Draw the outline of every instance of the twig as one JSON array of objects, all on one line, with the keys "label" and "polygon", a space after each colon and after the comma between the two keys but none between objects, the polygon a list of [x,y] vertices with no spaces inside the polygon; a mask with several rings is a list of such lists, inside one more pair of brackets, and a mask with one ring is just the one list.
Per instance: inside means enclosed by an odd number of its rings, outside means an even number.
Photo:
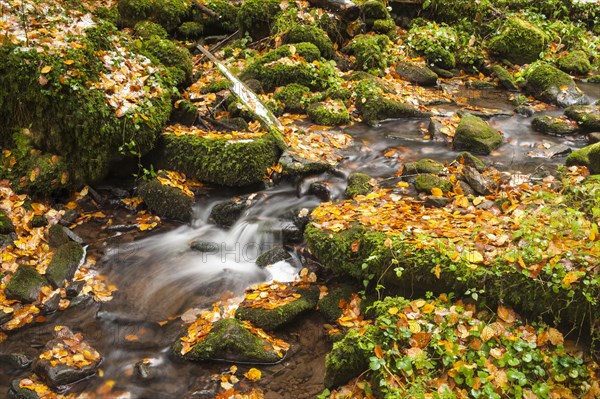
[{"label": "twig", "polygon": [[213,18],[219,19],[221,17],[213,11],[202,4],[197,0],[193,0],[192,2],[194,6],[200,10],[207,15]]},{"label": "twig", "polygon": [[[238,35],[239,30],[236,30],[236,31],[219,42],[213,46],[209,49],[211,53],[214,52],[218,50],[224,45],[232,39]],[[203,53],[195,62],[196,66],[200,64],[204,59],[206,57]]]}]

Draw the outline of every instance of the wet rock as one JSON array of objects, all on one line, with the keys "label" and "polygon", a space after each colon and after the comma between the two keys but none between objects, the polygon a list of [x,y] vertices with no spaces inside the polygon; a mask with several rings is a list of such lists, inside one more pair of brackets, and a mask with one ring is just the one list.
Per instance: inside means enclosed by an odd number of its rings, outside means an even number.
[{"label": "wet rock", "polygon": [[0,249],[5,248],[13,244],[16,239],[18,238],[15,233],[10,233],[12,234],[0,234]]},{"label": "wet rock", "polygon": [[69,242],[59,247],[53,256],[51,261],[48,266],[46,272],[46,278],[55,288],[59,288],[63,287],[65,283],[73,279],[74,275],[84,256],[84,250],[82,246],[75,242]]},{"label": "wet rock", "polygon": [[282,165],[282,171],[287,174],[293,175],[315,173],[320,173],[326,171],[331,167],[328,164],[324,163],[307,160],[293,155],[286,151],[281,156],[278,163]]},{"label": "wet rock", "polygon": [[60,292],[54,292],[41,306],[42,311],[46,314],[48,314],[56,312],[59,308],[61,297],[61,296]]},{"label": "wet rock", "polygon": [[150,210],[158,216],[180,221],[187,222],[191,220],[193,211],[192,208],[194,203],[193,199],[183,193],[180,189],[164,185],[155,179],[141,183],[138,189],[138,193],[147,205]]},{"label": "wet rock", "polygon": [[588,154],[589,161],[589,165],[588,167],[590,171],[591,174],[600,174],[600,145],[596,144],[594,144],[590,150]]},{"label": "wet rock", "polygon": [[318,181],[310,184],[308,192],[314,195],[323,201],[329,201],[331,198],[331,188],[329,182],[323,181]]},{"label": "wet rock", "polygon": [[280,261],[283,261],[291,258],[290,254],[281,246],[277,246],[270,249],[258,256],[255,262],[257,266],[261,267],[265,267],[276,263]]},{"label": "wet rock", "polygon": [[433,207],[442,208],[447,205],[451,202],[451,199],[446,197],[434,196],[428,196],[424,203],[425,207]]},{"label": "wet rock", "polygon": [[[74,334],[71,330],[66,327],[62,327],[56,333],[56,338],[48,342],[44,348],[43,352],[35,361],[33,365],[33,370],[37,374],[51,387],[58,387],[70,384],[95,374],[102,359],[99,353],[85,341],[81,333]],[[66,356],[62,355],[65,351],[68,355]]]},{"label": "wet rock", "polygon": [[66,227],[56,224],[51,226],[48,230],[48,241],[50,246],[57,248],[64,244],[68,243],[70,241],[69,237],[66,232]]},{"label": "wet rock", "polygon": [[546,48],[548,38],[544,32],[532,24],[521,19],[512,17],[506,22],[504,31],[499,35],[491,39],[489,43],[489,50],[494,53],[506,59],[512,63],[520,65],[530,63],[537,60],[539,56]]},{"label": "wet rock", "polygon": [[491,68],[493,72],[499,81],[501,86],[510,91],[518,91],[519,89],[511,73],[506,70],[506,69],[499,65],[495,65]]},{"label": "wet rock", "polygon": [[495,83],[491,81],[479,80],[474,80],[472,81],[468,81],[466,85],[467,88],[478,90],[483,90],[492,89],[496,87]]},{"label": "wet rock", "polygon": [[281,226],[282,242],[287,244],[288,243],[298,243],[303,241],[303,229],[299,228],[299,226],[292,222],[286,221],[287,222],[282,222]]},{"label": "wet rock", "polygon": [[329,323],[335,323],[338,318],[342,315],[342,310],[340,307],[340,302],[343,301],[347,303],[349,302],[353,293],[357,293],[360,289],[354,285],[348,284],[341,284],[338,286],[328,287],[328,294],[323,298],[318,301],[317,307],[319,311]]},{"label": "wet rock", "polygon": [[558,68],[567,73],[577,75],[584,75],[588,73],[591,69],[591,64],[587,55],[584,51],[580,50],[575,50],[559,58],[557,61]]},{"label": "wet rock", "polygon": [[585,131],[600,131],[600,107],[596,106],[572,106],[565,109],[565,115],[569,118],[575,120],[581,129]]},{"label": "wet rock", "polygon": [[290,322],[303,313],[309,310],[314,309],[317,304],[319,297],[319,288],[312,286],[306,289],[297,288],[296,293],[301,296],[292,302],[291,302],[273,309],[268,309],[245,306],[244,302],[240,305],[236,311],[235,316],[237,319],[250,321],[255,326],[267,330],[274,330]]},{"label": "wet rock", "polygon": [[81,291],[85,285],[86,284],[85,280],[76,280],[78,281],[73,281],[67,286],[66,291],[66,295],[68,299],[72,299],[78,296]]},{"label": "wet rock", "polygon": [[464,181],[460,180],[458,180],[457,184],[462,191],[463,195],[467,197],[471,195],[475,195],[475,191],[473,189],[469,184]]},{"label": "wet rock", "polygon": [[462,110],[458,111],[458,115],[462,117],[462,116],[467,115],[472,115],[478,117],[482,119],[488,120],[494,117],[501,116],[508,116],[506,117],[513,116],[511,112],[498,109],[488,108],[481,108],[477,110]]},{"label": "wet rock", "polygon": [[0,212],[0,234],[7,235],[14,232],[14,227],[10,219],[7,215],[2,212]]},{"label": "wet rock", "polygon": [[257,194],[250,194],[223,201],[214,206],[210,214],[209,219],[218,226],[222,228],[229,228],[233,226],[237,220],[241,217],[244,212],[252,206],[257,198]]},{"label": "wet rock", "polygon": [[428,132],[432,139],[440,137],[444,137],[445,136],[441,133],[441,129],[445,126],[442,123],[434,119],[431,119],[428,126]]},{"label": "wet rock", "polygon": [[134,371],[137,376],[141,379],[145,381],[151,380],[156,377],[156,372],[155,368],[153,368],[150,363],[143,360],[136,363],[134,367]]},{"label": "wet rock", "polygon": [[203,253],[217,253],[220,249],[220,248],[219,244],[214,242],[195,240],[191,242],[190,247],[192,250]]},{"label": "wet rock", "polygon": [[252,363],[275,363],[282,360],[269,342],[255,335],[245,327],[241,321],[236,319],[231,318],[229,319],[222,319],[214,323],[211,330],[203,341],[195,345],[188,353],[181,355],[181,342],[178,340],[173,347],[173,351],[176,355],[188,360],[199,361],[213,360],[220,361],[245,362]]},{"label": "wet rock", "polygon": [[500,133],[480,118],[468,114],[464,114],[456,130],[453,142],[453,149],[468,151],[474,154],[488,154],[502,144],[502,137]]},{"label": "wet rock", "polygon": [[313,122],[317,124],[331,126],[347,124],[350,120],[350,115],[347,108],[341,100],[331,100],[324,102],[316,102],[310,105],[307,110],[307,113]]},{"label": "wet rock", "polygon": [[6,286],[5,291],[8,298],[16,299],[22,302],[30,303],[38,300],[42,287],[48,283],[45,278],[38,273],[36,269],[30,266],[24,265],[20,265],[11,277]]},{"label": "wet rock", "polygon": [[23,369],[29,366],[33,361],[33,359],[25,353],[19,352],[12,352],[8,353],[0,354],[0,363],[7,365],[16,370]]},{"label": "wet rock", "polygon": [[438,75],[430,69],[424,66],[421,66],[406,62],[400,62],[396,68],[396,71],[399,76],[404,79],[422,86],[435,86],[437,83]]},{"label": "wet rock", "polygon": [[477,194],[483,195],[487,195],[491,194],[491,189],[492,183],[486,179],[483,175],[479,173],[476,169],[466,165],[463,169],[463,176],[467,182],[473,189]]},{"label": "wet rock", "polygon": [[564,144],[558,144],[550,146],[549,148],[537,148],[529,152],[528,151],[528,156],[534,158],[544,158],[548,159],[560,156],[566,155],[572,152],[571,148]]},{"label": "wet rock", "polygon": [[579,129],[578,125],[574,122],[564,117],[554,117],[545,115],[547,116],[537,116],[533,118],[532,123],[532,128],[537,131],[542,133],[559,136],[573,134],[577,133]]},{"label": "wet rock", "polygon": [[585,104],[586,100],[584,95],[578,88],[574,81],[569,75],[547,63],[541,62],[530,66],[527,70],[528,75],[526,83],[526,90],[537,99],[544,102],[556,104],[562,107]]},{"label": "wet rock", "polygon": [[566,159],[566,166],[573,166],[575,165],[579,166],[585,166],[590,168],[590,160],[589,156],[592,150],[596,150],[600,149],[600,143],[596,143],[587,146],[578,150],[572,152]]},{"label": "wet rock", "polygon": [[420,173],[436,174],[435,175],[442,173],[444,169],[444,165],[432,159],[423,158],[416,162],[404,164],[403,169],[403,175],[405,174],[412,175]]},{"label": "wet rock", "polygon": [[535,114],[535,110],[531,107],[523,105],[516,107],[514,111],[514,112],[518,114],[526,117],[530,117],[534,115]]},{"label": "wet rock", "polygon": [[591,145],[592,144],[600,142],[600,132],[592,132],[594,133],[589,133],[587,137],[588,137],[588,141]]},{"label": "wet rock", "polygon": [[25,388],[21,388],[20,385],[21,379],[16,379],[11,382],[7,395],[8,395],[8,399],[40,399],[40,397],[35,391]]},{"label": "wet rock", "polygon": [[450,79],[454,77],[454,75],[452,72],[442,68],[436,66],[432,66],[431,69],[434,73],[435,73],[440,77],[446,79]]},{"label": "wet rock", "polygon": [[477,171],[482,172],[486,170],[487,166],[484,162],[477,157],[470,153],[465,151],[458,154],[455,159],[459,163],[465,165],[470,166],[476,169]]},{"label": "wet rock", "polygon": [[77,220],[79,216],[79,212],[75,210],[71,209],[66,209],[63,215],[60,220],[59,224],[63,225],[64,226],[68,226],[74,224]]},{"label": "wet rock", "polygon": [[422,174],[416,177],[414,184],[417,191],[422,193],[431,194],[431,190],[434,188],[438,188],[442,190],[442,192],[446,193],[452,190],[452,184],[447,179],[441,178],[435,175],[429,174]]},{"label": "wet rock", "polygon": [[352,173],[348,176],[347,185],[345,191],[345,195],[350,198],[352,198],[357,195],[365,195],[372,191],[373,187],[370,182],[372,178],[368,175],[363,173]]},{"label": "wet rock", "polygon": [[48,221],[44,215],[36,215],[31,219],[30,224],[31,228],[34,228],[45,227],[48,225]]}]

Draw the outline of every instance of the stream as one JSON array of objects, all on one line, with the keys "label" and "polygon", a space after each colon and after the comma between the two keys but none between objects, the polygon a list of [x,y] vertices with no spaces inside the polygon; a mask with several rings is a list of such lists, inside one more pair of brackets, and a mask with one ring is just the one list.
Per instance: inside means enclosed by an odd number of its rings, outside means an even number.
[{"label": "stream", "polygon": [[[240,192],[211,190],[197,202],[193,224],[184,226],[166,223],[155,233],[97,231],[90,225],[74,230],[89,244],[88,254],[96,257],[103,274],[119,288],[112,301],[100,304],[91,301],[47,316],[46,321],[18,331],[0,345],[0,398],[7,390],[11,380],[28,375],[6,362],[2,355],[21,352],[33,358],[52,336],[54,326],[60,324],[82,332],[86,338],[103,356],[102,376],[80,381],[72,391],[96,389],[109,380],[114,380],[116,389],[129,392],[131,398],[214,398],[219,392],[219,383],[211,376],[229,371],[230,363],[192,363],[179,360],[170,355],[170,345],[182,331],[180,317],[189,318],[218,301],[224,301],[240,295],[247,286],[272,280],[291,281],[306,261],[302,245],[287,247],[295,254],[291,262],[280,262],[265,269],[260,268],[253,262],[260,253],[282,242],[281,229],[289,219],[290,211],[315,207],[322,201],[310,192],[310,184],[317,181],[327,182],[332,200],[344,198],[346,176],[356,170],[384,180],[392,178],[402,163],[426,157],[441,161],[451,161],[456,155],[443,140],[426,138],[427,122],[420,120],[389,120],[376,127],[359,124],[344,129],[356,142],[344,152],[344,158],[335,171],[307,177],[296,182],[284,181],[259,193],[250,209],[228,231],[209,223],[210,211],[215,204]],[[259,366],[264,376],[258,383],[268,399],[313,398],[323,390],[324,358],[330,347],[323,325],[324,321],[316,311],[274,334],[291,343],[291,349],[284,360],[275,366]],[[527,154],[543,143],[548,147],[559,144],[578,149],[586,144],[585,137],[557,137],[540,134],[530,129],[531,118],[516,115],[492,117],[489,124],[503,132],[506,143],[483,160],[499,169],[531,173],[543,168],[552,169],[564,163],[564,155],[553,158],[532,158]],[[515,107],[508,100],[506,92],[498,90],[476,91],[462,89],[472,105],[511,112]],[[122,209],[107,210],[118,224],[126,224],[130,216]],[[143,379],[136,370],[136,364],[146,358],[153,375]],[[189,248],[193,241],[211,242],[214,250],[202,253]],[[592,101],[600,97],[598,86],[580,84]],[[456,106],[439,106],[441,112],[456,112]],[[559,115],[562,110],[550,108],[545,114]],[[251,365],[238,365],[243,374]],[[393,156],[384,156],[391,148],[396,150]]]}]

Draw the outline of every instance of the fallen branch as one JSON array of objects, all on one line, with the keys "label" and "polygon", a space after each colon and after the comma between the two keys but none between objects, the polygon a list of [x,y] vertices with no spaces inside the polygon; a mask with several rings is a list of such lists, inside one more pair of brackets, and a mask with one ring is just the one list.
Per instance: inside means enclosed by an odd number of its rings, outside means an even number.
[{"label": "fallen branch", "polygon": [[192,2],[194,6],[207,15],[212,18],[220,19],[219,18],[221,17],[213,11],[202,4],[197,0],[193,0]]},{"label": "fallen branch", "polygon": [[360,15],[361,10],[359,6],[358,6],[350,0],[309,0],[309,4],[310,3],[315,6],[326,9],[348,21],[353,21],[357,19]]}]

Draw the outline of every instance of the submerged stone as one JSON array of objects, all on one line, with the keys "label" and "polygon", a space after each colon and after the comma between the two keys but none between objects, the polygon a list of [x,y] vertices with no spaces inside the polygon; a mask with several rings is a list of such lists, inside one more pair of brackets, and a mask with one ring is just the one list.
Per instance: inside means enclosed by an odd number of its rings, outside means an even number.
[{"label": "submerged stone", "polygon": [[453,147],[455,150],[466,151],[476,154],[481,154],[486,155],[502,144],[502,137],[500,133],[483,120],[473,115],[464,114],[457,128],[453,141]]},{"label": "submerged stone", "polygon": [[213,222],[218,226],[222,228],[229,228],[233,226],[237,220],[239,220],[243,213],[249,209],[254,203],[256,198],[256,194],[252,194],[233,198],[231,199],[220,202],[213,207],[209,216],[209,220]]}]

